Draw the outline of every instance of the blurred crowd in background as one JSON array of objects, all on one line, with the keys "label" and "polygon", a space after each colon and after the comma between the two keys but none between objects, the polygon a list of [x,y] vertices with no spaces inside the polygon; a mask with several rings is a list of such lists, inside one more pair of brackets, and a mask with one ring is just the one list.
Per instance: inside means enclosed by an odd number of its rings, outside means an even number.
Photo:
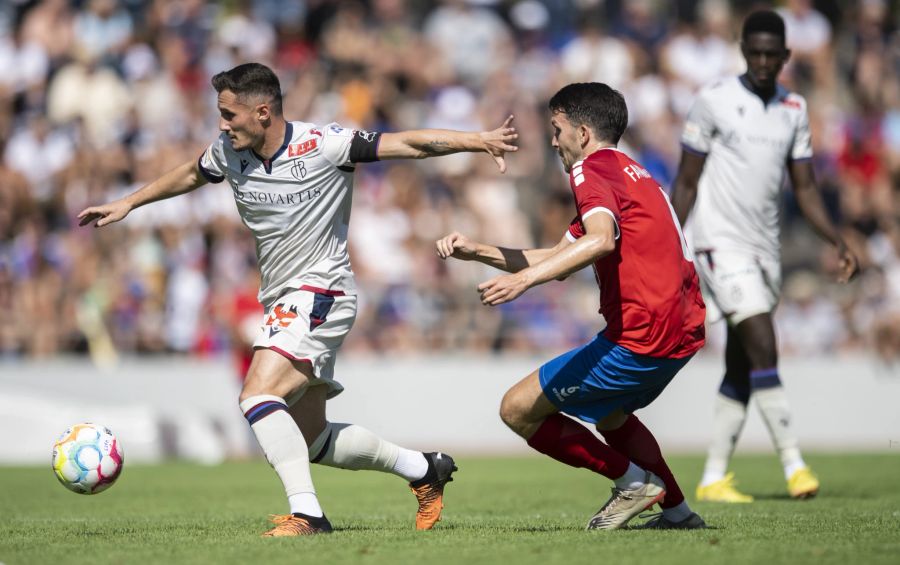
[{"label": "blurred crowd in background", "polygon": [[[482,265],[437,259],[433,242],[454,228],[478,240],[514,247],[552,246],[561,238],[575,209],[566,176],[551,145],[546,100],[569,82],[603,81],[625,93],[631,124],[621,146],[668,188],[677,169],[682,120],[701,84],[744,71],[737,41],[742,19],[751,9],[774,6],[765,2],[710,0],[347,0],[225,0],[3,0],[0,9],[0,357],[27,358],[81,351],[108,360],[120,352],[214,355],[244,349],[261,321],[253,241],[239,219],[227,184],[206,185],[193,193],[136,210],[126,221],[100,230],[78,226],[74,216],[84,207],[120,197],[188,159],[195,159],[218,134],[212,74],[250,60],[271,65],[282,81],[287,119],[384,131],[432,127],[471,130],[493,130],[511,113],[520,132],[520,152],[509,156],[505,176],[486,155],[459,155],[426,161],[373,163],[358,167],[350,234],[352,262],[361,286],[359,317],[344,350],[392,354],[457,350],[558,352],[585,340],[602,328],[597,290],[591,270],[531,290],[515,302],[496,308],[481,307],[475,286],[495,273]],[[850,285],[834,285],[836,254],[809,231],[786,187],[783,216],[784,296],[776,317],[784,356],[875,351],[888,363],[900,356],[900,272],[897,191],[900,163],[900,8],[894,0],[788,0],[773,5],[784,15],[792,57],[781,81],[808,97],[818,176],[828,208],[861,259],[862,274]],[[721,348],[721,331],[713,331],[709,351]]]}]

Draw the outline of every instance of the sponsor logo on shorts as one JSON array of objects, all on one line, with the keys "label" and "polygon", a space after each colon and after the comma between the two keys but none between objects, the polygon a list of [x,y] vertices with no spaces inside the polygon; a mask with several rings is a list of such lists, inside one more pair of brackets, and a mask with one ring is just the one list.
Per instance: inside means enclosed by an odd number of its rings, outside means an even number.
[{"label": "sponsor logo on shorts", "polygon": [[269,329],[269,336],[270,338],[282,330],[290,326],[293,321],[298,315],[296,306],[291,306],[285,311],[286,303],[278,303],[273,309],[271,313],[266,320],[265,324]]},{"label": "sponsor logo on shorts", "polygon": [[552,388],[552,392],[556,397],[559,402],[565,402],[568,397],[580,390],[580,386],[572,386],[561,389]]}]

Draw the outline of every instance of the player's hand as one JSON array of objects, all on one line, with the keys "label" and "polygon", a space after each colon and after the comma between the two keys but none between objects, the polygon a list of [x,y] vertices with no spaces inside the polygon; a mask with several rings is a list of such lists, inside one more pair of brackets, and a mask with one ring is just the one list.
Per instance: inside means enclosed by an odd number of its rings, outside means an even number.
[{"label": "player's hand", "polygon": [[96,221],[95,227],[102,227],[108,224],[119,221],[126,217],[132,208],[123,198],[106,204],[87,208],[80,212],[77,217],[80,221],[78,226],[84,226]]},{"label": "player's hand", "polygon": [[481,138],[485,151],[490,154],[498,166],[501,173],[505,173],[506,169],[506,165],[504,155],[508,152],[514,152],[518,150],[518,147],[512,144],[517,140],[518,136],[517,130],[511,126],[514,116],[510,115],[499,128],[487,132],[483,132],[479,134]]},{"label": "player's hand", "polygon": [[477,258],[477,244],[458,232],[452,232],[452,233],[436,241],[436,251],[439,257],[445,259],[452,257],[467,261]]},{"label": "player's hand", "polygon": [[847,248],[846,244],[842,243],[838,246],[839,260],[839,264],[838,283],[847,283],[858,273],[859,269],[858,260],[854,253]]},{"label": "player's hand", "polygon": [[514,300],[524,293],[531,285],[522,270],[518,273],[498,276],[482,283],[477,287],[481,295],[481,300],[483,304],[490,306],[496,306]]}]

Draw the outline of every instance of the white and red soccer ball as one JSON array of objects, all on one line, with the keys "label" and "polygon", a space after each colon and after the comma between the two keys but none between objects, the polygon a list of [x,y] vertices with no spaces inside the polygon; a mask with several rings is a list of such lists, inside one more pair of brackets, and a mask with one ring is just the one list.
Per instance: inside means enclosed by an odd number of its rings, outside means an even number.
[{"label": "white and red soccer ball", "polygon": [[88,423],[72,425],[62,434],[53,446],[52,459],[52,467],[59,481],[67,488],[79,494],[95,494],[107,489],[116,481],[123,467],[124,455],[121,446],[110,430],[106,427]]}]

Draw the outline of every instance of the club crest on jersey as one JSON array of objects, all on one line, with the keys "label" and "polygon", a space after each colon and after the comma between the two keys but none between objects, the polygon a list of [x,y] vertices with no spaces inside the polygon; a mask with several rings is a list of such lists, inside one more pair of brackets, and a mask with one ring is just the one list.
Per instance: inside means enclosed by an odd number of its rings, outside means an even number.
[{"label": "club crest on jersey", "polygon": [[304,179],[307,173],[304,162],[302,161],[295,161],[292,165],[290,171],[292,175],[295,179],[299,181]]},{"label": "club crest on jersey", "polygon": [[317,140],[313,138],[298,144],[290,144],[288,148],[288,157],[298,157],[308,153],[317,147]]},{"label": "club crest on jersey", "polygon": [[274,308],[266,320],[265,324],[269,329],[269,336],[270,338],[282,330],[290,326],[293,321],[298,315],[296,306],[292,306],[285,310],[286,303],[279,303]]}]

